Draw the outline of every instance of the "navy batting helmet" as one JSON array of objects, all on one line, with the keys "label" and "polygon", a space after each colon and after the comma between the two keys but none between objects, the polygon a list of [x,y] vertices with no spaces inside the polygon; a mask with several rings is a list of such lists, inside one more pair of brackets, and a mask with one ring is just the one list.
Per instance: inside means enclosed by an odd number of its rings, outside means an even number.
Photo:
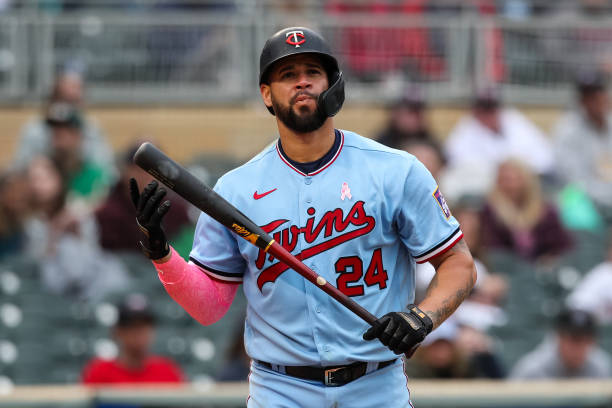
[{"label": "navy batting helmet", "polygon": [[[271,68],[275,63],[288,56],[306,53],[315,54],[320,57],[328,75],[329,88],[320,94],[317,103],[320,110],[328,117],[334,116],[340,109],[344,101],[344,80],[337,61],[326,41],[317,33],[305,27],[290,27],[279,31],[270,37],[265,43],[260,56],[260,67],[259,84],[268,83],[268,75]],[[269,111],[274,114],[273,108],[268,107]]]}]

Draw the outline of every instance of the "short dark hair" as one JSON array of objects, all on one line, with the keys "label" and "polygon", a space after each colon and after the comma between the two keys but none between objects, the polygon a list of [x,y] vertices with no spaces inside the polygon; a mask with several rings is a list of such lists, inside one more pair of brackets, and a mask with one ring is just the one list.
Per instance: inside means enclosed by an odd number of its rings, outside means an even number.
[{"label": "short dark hair", "polygon": [[579,71],[576,75],[575,80],[576,89],[580,96],[588,96],[594,93],[604,91],[607,89],[608,84],[606,75],[601,71],[592,69],[588,69]]},{"label": "short dark hair", "polygon": [[589,312],[582,310],[568,308],[561,311],[558,315],[556,321],[556,328],[558,332],[573,335],[583,335],[592,336],[596,334],[597,328],[597,324],[594,316]]},{"label": "short dark hair", "polygon": [[81,129],[83,126],[83,122],[79,108],[72,104],[64,102],[56,102],[49,105],[46,112],[46,116],[45,120],[47,124],[52,127],[56,127],[60,126]]},{"label": "short dark hair", "polygon": [[153,313],[150,308],[147,300],[143,295],[137,294],[131,294],[124,299],[118,306],[118,316],[116,324],[117,327],[127,327],[142,324],[154,325],[155,321]]},{"label": "short dark hair", "polygon": [[486,86],[488,87],[483,87],[476,90],[473,97],[472,104],[473,108],[481,110],[488,111],[498,109],[501,104],[501,98],[500,89],[494,86]]}]

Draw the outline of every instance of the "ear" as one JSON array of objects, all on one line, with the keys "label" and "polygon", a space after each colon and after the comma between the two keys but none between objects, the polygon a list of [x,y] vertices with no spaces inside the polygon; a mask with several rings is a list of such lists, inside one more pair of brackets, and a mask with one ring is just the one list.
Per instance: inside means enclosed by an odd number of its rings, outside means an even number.
[{"label": "ear", "polygon": [[260,91],[262,99],[267,108],[270,109],[272,108],[271,94],[271,90],[270,85],[266,84],[261,84],[260,87]]}]

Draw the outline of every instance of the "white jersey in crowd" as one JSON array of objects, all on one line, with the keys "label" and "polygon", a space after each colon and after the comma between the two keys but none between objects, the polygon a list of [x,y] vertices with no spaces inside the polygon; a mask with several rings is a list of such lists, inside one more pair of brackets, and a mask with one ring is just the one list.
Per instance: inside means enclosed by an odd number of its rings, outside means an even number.
[{"label": "white jersey in crowd", "polygon": [[509,158],[516,158],[523,161],[539,174],[552,173],[554,165],[554,159],[552,147],[545,135],[527,118],[516,109],[504,108],[499,111],[501,131],[499,135],[476,120],[471,114],[461,119],[449,136],[446,145],[446,151],[450,167],[475,167],[484,172],[495,174],[498,164]]}]

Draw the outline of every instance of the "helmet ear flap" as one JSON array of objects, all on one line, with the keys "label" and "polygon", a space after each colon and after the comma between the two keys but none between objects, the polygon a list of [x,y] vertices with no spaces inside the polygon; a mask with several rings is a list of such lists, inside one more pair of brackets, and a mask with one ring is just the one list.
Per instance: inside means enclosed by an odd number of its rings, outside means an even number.
[{"label": "helmet ear flap", "polygon": [[341,71],[336,71],[330,82],[331,84],[328,89],[321,93],[318,99],[318,106],[320,110],[325,116],[330,117],[335,116],[341,108],[345,99],[344,84],[343,76]]}]

